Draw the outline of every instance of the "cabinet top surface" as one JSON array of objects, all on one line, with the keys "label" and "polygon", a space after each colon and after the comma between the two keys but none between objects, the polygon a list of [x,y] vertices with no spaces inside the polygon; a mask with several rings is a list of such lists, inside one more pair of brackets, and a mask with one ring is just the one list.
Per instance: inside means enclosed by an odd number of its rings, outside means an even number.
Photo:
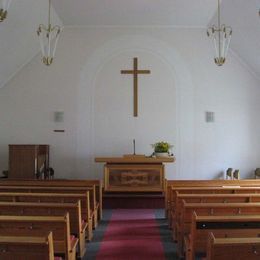
[{"label": "cabinet top surface", "polygon": [[9,146],[15,146],[19,147],[26,146],[30,147],[37,146],[50,146],[47,144],[9,144]]},{"label": "cabinet top surface", "polygon": [[176,160],[175,159],[174,157],[152,157],[140,156],[136,156],[132,155],[134,156],[115,157],[99,157],[95,158],[95,162],[102,163],[125,163],[129,164],[134,163],[143,163],[147,164],[162,163],[172,163]]}]

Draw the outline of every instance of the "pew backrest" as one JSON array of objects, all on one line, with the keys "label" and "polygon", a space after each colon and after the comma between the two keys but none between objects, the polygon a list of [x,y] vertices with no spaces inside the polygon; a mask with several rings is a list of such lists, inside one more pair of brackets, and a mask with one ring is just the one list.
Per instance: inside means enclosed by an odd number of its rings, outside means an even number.
[{"label": "pew backrest", "polygon": [[53,239],[52,232],[50,232],[45,236],[36,237],[24,236],[0,236],[0,259],[13,260],[19,259],[20,260],[33,260],[37,259],[46,260],[54,260],[54,254]]},{"label": "pew backrest", "polygon": [[31,186],[0,186],[0,192],[9,192],[22,193],[26,192],[35,193],[68,193],[75,194],[73,193],[79,194],[89,192],[90,209],[93,211],[95,210],[96,206],[95,188],[93,187],[51,187]]},{"label": "pew backrest", "polygon": [[71,232],[79,237],[79,236],[82,231],[83,226],[81,212],[81,201],[79,200],[75,203],[46,203],[24,202],[0,202],[0,215],[21,216],[59,216],[69,213],[70,223],[70,228]]},{"label": "pew backrest", "polygon": [[[171,193],[170,199],[168,203],[169,209],[168,207],[168,211],[171,211],[175,208],[176,204],[177,195],[180,194],[260,194],[260,187],[237,187],[232,186],[228,187],[200,187],[180,188],[176,188],[178,189],[172,188],[170,195]],[[168,212],[168,216],[170,216],[170,213]]]},{"label": "pew backrest", "polygon": [[73,203],[78,202],[79,199],[81,202],[82,219],[86,221],[91,218],[90,217],[90,213],[89,192],[85,192],[84,194],[66,193],[30,193],[22,192],[18,193],[14,192],[0,192],[0,201],[24,202],[36,202],[43,203],[41,202],[54,203]]},{"label": "pew backrest", "polygon": [[75,247],[76,247],[78,240],[74,237],[72,242],[70,234],[70,228],[69,215],[68,213],[63,216],[52,216],[54,217],[46,216],[14,216],[0,215],[0,236],[40,236],[44,234],[49,231],[52,231],[53,235],[54,247],[54,253],[61,253],[65,255],[65,259],[74,259],[76,251]]},{"label": "pew backrest", "polygon": [[96,203],[96,207],[98,208],[99,214],[99,219],[103,218],[102,217],[102,193],[103,185],[101,180],[84,180],[66,179],[44,180],[38,180],[22,179],[24,180],[18,179],[19,180],[11,179],[0,179],[0,186],[30,186],[51,187],[67,187],[76,188],[81,187],[83,188],[94,187]]},{"label": "pew backrest", "polygon": [[259,217],[260,213],[260,203],[187,203],[183,200],[179,221],[176,225],[176,229],[177,249],[179,254],[183,254],[183,246],[185,235],[190,234],[192,227],[192,220],[194,212],[199,216],[206,216],[217,217],[215,216],[223,217],[227,215],[230,216],[237,216],[237,217],[241,216],[254,215]]},{"label": "pew backrest", "polygon": [[80,257],[84,256],[86,248],[85,237],[86,239],[86,231],[88,230],[87,236],[90,241],[92,237],[92,228],[90,231],[88,228],[88,223],[82,220],[81,207],[81,201],[79,200],[75,203],[46,203],[24,202],[0,202],[0,215],[25,216],[59,216],[63,215],[68,212],[70,219],[70,228],[72,233],[76,235],[79,240],[79,251]]},{"label": "pew backrest", "polygon": [[254,195],[248,194],[183,194],[176,192],[176,195],[175,206],[172,210],[171,219],[172,217],[172,225],[173,229],[174,229],[179,220],[181,212],[182,205],[184,200],[187,203],[240,203],[251,202],[252,200],[251,201],[252,196],[255,196],[259,198],[259,203],[260,201],[260,194],[252,194]]},{"label": "pew backrest", "polygon": [[255,215],[241,216],[198,216],[194,211],[192,219],[192,225],[191,232],[189,238],[189,246],[187,255],[191,255],[191,259],[195,259],[196,253],[206,253],[207,247],[207,242],[208,236],[210,232],[214,232],[219,237],[225,238],[226,237],[258,237],[260,233],[260,216]]},{"label": "pew backrest", "polygon": [[168,212],[171,207],[171,203],[173,200],[172,195],[173,197],[172,190],[172,189],[176,190],[180,189],[193,188],[199,188],[197,189],[208,187],[208,188],[213,187],[246,187],[260,187],[260,180],[250,179],[245,179],[241,180],[166,180],[165,183],[165,191],[166,189],[165,200],[166,210],[167,216],[169,216],[169,212]]},{"label": "pew backrest", "polygon": [[260,237],[239,237],[233,238],[235,237],[227,238],[216,238],[214,234],[211,231],[209,234],[207,248],[207,260],[223,260],[230,259],[243,260],[247,259],[254,260],[260,260]]}]

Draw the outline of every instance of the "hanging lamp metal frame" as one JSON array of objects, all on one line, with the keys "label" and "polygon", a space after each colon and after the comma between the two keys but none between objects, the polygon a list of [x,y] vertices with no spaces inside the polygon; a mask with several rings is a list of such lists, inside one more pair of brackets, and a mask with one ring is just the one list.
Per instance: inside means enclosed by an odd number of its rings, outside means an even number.
[{"label": "hanging lamp metal frame", "polygon": [[48,24],[46,27],[44,24],[40,24],[37,31],[37,35],[39,36],[40,40],[41,49],[43,57],[42,58],[43,63],[47,66],[51,65],[53,62],[54,57],[56,50],[57,44],[61,31],[61,27],[57,25],[53,26],[51,24],[51,0],[49,0],[48,17]]},{"label": "hanging lamp metal frame", "polygon": [[218,26],[214,25],[208,28],[207,32],[207,36],[212,38],[214,47],[215,49],[215,56],[214,60],[217,65],[221,66],[225,63],[227,54],[229,47],[232,34],[232,29],[231,27],[224,24],[221,25],[221,15],[220,4],[220,0],[218,0]]},{"label": "hanging lamp metal frame", "polygon": [[2,22],[7,18],[8,10],[12,1],[13,0],[0,0],[1,5],[0,6],[0,22]]}]

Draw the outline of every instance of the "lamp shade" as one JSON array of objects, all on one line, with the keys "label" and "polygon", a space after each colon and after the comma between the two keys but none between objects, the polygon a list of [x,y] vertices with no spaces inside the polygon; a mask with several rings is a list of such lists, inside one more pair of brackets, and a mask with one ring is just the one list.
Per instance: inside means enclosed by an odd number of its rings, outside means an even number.
[{"label": "lamp shade", "polygon": [[212,40],[213,46],[214,46],[215,54],[214,60],[217,65],[221,66],[225,63],[228,50],[232,34],[232,29],[231,27],[224,24],[221,25],[220,16],[220,0],[218,0],[218,26],[214,25],[208,28],[207,32],[208,38],[209,36]]},{"label": "lamp shade", "polygon": [[232,31],[231,27],[228,27],[224,25],[220,25],[222,26],[219,28],[215,26],[210,27],[207,32],[207,34],[212,40],[215,52],[215,56],[214,59],[215,63],[219,66],[221,66],[225,63],[227,54],[229,47],[230,42],[232,33]]},{"label": "lamp shade", "polygon": [[52,64],[56,50],[57,43],[60,35],[61,29],[59,26],[50,27],[52,26],[50,25],[47,27],[41,24],[38,29],[37,32],[37,33],[39,37],[42,55],[42,60],[44,64],[48,66]]}]

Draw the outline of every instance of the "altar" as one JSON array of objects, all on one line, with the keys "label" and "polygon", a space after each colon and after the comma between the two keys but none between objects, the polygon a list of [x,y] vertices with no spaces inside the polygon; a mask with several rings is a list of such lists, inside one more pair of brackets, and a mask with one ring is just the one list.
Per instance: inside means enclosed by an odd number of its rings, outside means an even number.
[{"label": "altar", "polygon": [[104,190],[107,192],[163,192],[164,190],[165,170],[164,163],[172,163],[175,161],[174,157],[149,157],[137,155],[129,155],[121,157],[101,157],[95,158],[95,162],[100,163],[105,163],[104,168]]}]

